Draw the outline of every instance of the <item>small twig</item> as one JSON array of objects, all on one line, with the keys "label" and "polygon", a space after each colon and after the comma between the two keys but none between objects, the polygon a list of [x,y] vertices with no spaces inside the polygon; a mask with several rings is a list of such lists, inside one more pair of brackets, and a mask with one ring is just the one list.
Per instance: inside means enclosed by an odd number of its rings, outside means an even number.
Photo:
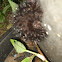
[{"label": "small twig", "polygon": [[41,55],[43,55],[46,60],[45,62],[49,62],[48,61],[40,49],[36,41],[34,42],[38,51]]}]

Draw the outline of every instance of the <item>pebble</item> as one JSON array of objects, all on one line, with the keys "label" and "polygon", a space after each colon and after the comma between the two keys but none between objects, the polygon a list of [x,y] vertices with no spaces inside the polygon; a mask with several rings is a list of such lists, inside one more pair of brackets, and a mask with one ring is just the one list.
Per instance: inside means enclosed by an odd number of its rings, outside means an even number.
[{"label": "pebble", "polygon": [[15,53],[14,57],[18,56],[16,55]]}]

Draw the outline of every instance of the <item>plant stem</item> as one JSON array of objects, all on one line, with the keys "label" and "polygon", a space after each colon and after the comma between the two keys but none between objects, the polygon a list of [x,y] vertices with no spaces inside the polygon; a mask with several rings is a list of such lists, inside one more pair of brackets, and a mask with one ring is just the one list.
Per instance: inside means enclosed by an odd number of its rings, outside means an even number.
[{"label": "plant stem", "polygon": [[33,54],[40,58],[42,60],[46,62],[48,62],[44,57],[44,56],[34,52],[27,50],[25,51],[32,54]]},{"label": "plant stem", "polygon": [[38,42],[34,42],[39,53],[44,56],[37,43]]},{"label": "plant stem", "polygon": [[46,59],[45,62],[48,62]]}]

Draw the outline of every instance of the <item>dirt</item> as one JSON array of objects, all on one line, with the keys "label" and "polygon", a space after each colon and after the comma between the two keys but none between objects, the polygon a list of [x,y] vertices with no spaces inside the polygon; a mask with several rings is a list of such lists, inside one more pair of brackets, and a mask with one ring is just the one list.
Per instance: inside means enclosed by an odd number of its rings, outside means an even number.
[{"label": "dirt", "polygon": [[[23,57],[25,55],[25,53],[19,54],[16,53],[16,51],[13,49],[12,52],[9,55],[5,61],[5,62],[20,62],[21,61],[20,58],[22,59],[21,57]],[[19,60],[20,60],[20,61]]]},{"label": "dirt", "polygon": [[[25,53],[17,54],[14,49],[9,55],[5,61],[3,62],[21,62],[24,58],[32,56],[30,55],[32,54]],[[40,59],[36,57],[33,62],[41,62],[41,60]]]}]

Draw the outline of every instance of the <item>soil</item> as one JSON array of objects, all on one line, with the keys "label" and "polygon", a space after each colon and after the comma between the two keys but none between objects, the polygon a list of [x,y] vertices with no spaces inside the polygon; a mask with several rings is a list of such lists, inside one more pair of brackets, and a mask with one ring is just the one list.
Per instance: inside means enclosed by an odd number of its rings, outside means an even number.
[{"label": "soil", "polygon": [[[5,61],[3,62],[21,62],[24,58],[32,56],[30,55],[32,54],[25,53],[17,54],[14,49],[9,55]],[[37,57],[32,61],[35,62],[43,62],[38,58]]]}]

